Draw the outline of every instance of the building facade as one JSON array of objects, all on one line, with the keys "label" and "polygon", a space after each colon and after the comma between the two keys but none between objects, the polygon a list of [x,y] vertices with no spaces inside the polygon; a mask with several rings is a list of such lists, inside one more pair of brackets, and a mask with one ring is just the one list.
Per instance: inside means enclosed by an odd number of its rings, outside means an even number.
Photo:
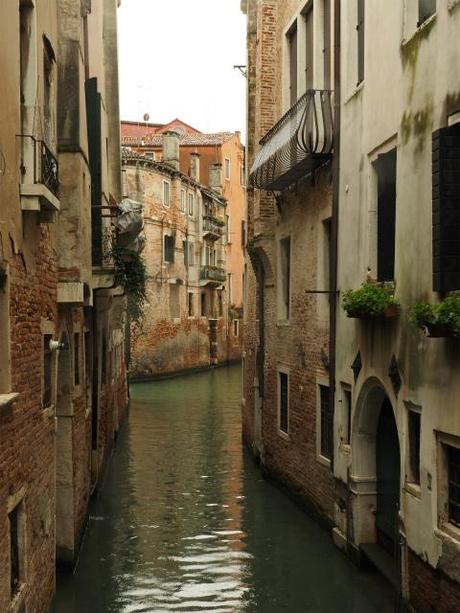
[{"label": "building facade", "polygon": [[[0,408],[0,611],[47,611],[54,591],[56,559],[73,565],[87,517],[89,498],[127,402],[123,344],[124,300],[120,288],[115,288],[112,263],[103,266],[92,255],[92,243],[98,235],[91,214],[105,203],[92,197],[99,178],[90,150],[92,141],[109,154],[101,189],[112,205],[120,199],[120,170],[116,62],[116,0],[97,3],[78,0],[61,0],[53,3],[25,0],[6,4],[0,29],[0,68],[5,88],[0,116],[0,202]],[[101,131],[95,139],[89,132],[92,80],[97,78],[105,104]]]},{"label": "building facade", "polygon": [[[250,0],[241,4],[248,17],[248,161],[249,165],[246,330],[244,355],[243,429],[245,440],[267,470],[312,508],[331,526],[334,541],[358,561],[369,560],[392,584],[401,598],[420,611],[459,611],[459,478],[460,436],[457,371],[458,353],[459,230],[458,211],[460,108],[458,85],[460,13],[459,2],[411,1],[386,3],[384,15],[378,3],[350,0],[346,2]],[[329,90],[333,103],[331,157],[325,160],[327,95]],[[380,309],[366,301],[377,295],[386,302]],[[347,305],[348,290],[356,291],[354,309]],[[299,99],[304,92],[310,103],[303,107]],[[326,222],[328,240],[320,240]]]},{"label": "building facade", "polygon": [[[168,298],[163,295],[166,288],[157,296],[162,299],[154,312],[160,326],[149,340],[142,334],[134,347],[132,368],[134,377],[143,371],[146,376],[204,366],[216,360],[220,363],[241,359],[241,349],[244,333],[243,319],[244,245],[246,237],[244,154],[238,133],[226,132],[206,135],[176,118],[167,125],[123,121],[121,125],[122,142],[127,152],[138,153],[156,163],[142,175],[152,186],[147,196],[129,180],[131,163],[125,166],[125,194],[146,204],[146,210],[155,199],[154,217],[174,225],[178,224],[181,233],[190,232],[197,249],[191,264],[181,255],[183,269],[178,279],[184,279],[195,287],[194,293],[205,294],[204,285],[222,287],[221,291],[211,292],[207,305],[198,300],[198,304],[189,306],[185,298],[181,299],[181,318],[187,318],[183,340],[190,349],[186,355],[177,349],[181,343],[175,336],[179,323],[168,307]],[[147,263],[154,267],[166,265],[160,246],[161,241],[153,231],[152,221],[146,217]],[[218,317],[218,358],[210,356],[206,336],[207,320]],[[221,266],[226,279],[198,281],[196,265]],[[183,186],[175,188],[173,180],[170,197],[172,207],[165,207],[162,183],[165,171],[171,181],[171,167]],[[177,160],[165,159],[165,142],[171,133],[177,134],[179,148]],[[169,356],[163,365],[164,359],[156,356],[152,361],[151,348],[157,354],[159,340],[166,334],[162,330],[164,325],[168,331],[163,351]],[[191,320],[202,317],[198,338],[190,335]],[[208,194],[212,192],[225,200],[225,207],[210,203]],[[193,216],[188,214],[189,194],[196,204]],[[138,361],[141,343],[143,356],[142,363]],[[144,327],[151,321],[153,317],[145,317]],[[212,219],[217,214],[217,227]],[[176,349],[171,355],[170,348],[174,345]],[[181,243],[176,241],[176,248],[181,248]],[[138,164],[134,155],[134,164]]]},{"label": "building facade", "polygon": [[144,257],[147,268],[147,296],[141,328],[132,330],[130,372],[134,378],[155,377],[226,362],[239,356],[234,347],[239,344],[229,317],[226,239],[226,217],[227,203],[222,194],[221,168],[217,164],[211,168],[211,189],[200,184],[200,155],[194,152],[190,157],[191,169],[189,174],[181,173],[179,165],[179,135],[171,130],[163,135],[162,162],[156,161],[149,156],[125,149],[123,157],[124,191],[129,198],[139,201],[143,205],[145,242]]},{"label": "building facade", "polygon": [[260,460],[264,471],[290,489],[316,516],[329,525],[333,523],[332,428],[329,387],[329,323],[330,315],[329,282],[329,259],[332,207],[332,19],[330,2],[300,3],[296,0],[281,3],[274,0],[247,2],[248,28],[248,166],[250,172],[248,187],[248,267],[244,357],[243,436]]},{"label": "building facade", "polygon": [[458,513],[460,429],[458,359],[458,338],[430,338],[408,320],[416,303],[441,304],[460,287],[458,188],[460,179],[459,66],[460,3],[428,1],[387,3],[383,20],[375,2],[342,2],[342,39],[340,191],[338,266],[339,290],[357,289],[366,279],[393,285],[400,312],[398,318],[349,318],[341,307],[337,315],[337,348],[334,475],[343,488],[336,505],[336,525],[342,541],[373,556],[376,550],[386,551],[395,584],[418,611],[459,610],[460,517]]},{"label": "building facade", "polygon": [[[170,130],[177,132],[180,140],[179,159],[179,169],[185,175],[191,176],[194,171],[194,160],[199,159],[199,182],[206,187],[217,186],[227,203],[225,218],[226,223],[225,242],[228,306],[232,329],[229,333],[229,350],[231,359],[239,359],[241,355],[241,347],[244,335],[243,316],[244,258],[244,246],[246,239],[246,198],[245,175],[245,156],[238,132],[227,132],[212,134],[203,133],[176,118],[167,124],[157,124],[121,121],[122,145],[134,151],[145,153],[157,161],[162,161],[163,134]],[[217,181],[214,175],[218,172],[216,165],[221,167],[221,180]]]}]

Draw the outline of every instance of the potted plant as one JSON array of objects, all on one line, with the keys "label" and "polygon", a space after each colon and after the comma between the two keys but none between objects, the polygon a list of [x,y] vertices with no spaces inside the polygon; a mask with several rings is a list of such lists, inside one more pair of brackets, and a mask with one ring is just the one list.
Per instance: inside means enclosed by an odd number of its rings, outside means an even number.
[{"label": "potted plant", "polygon": [[433,338],[448,337],[460,337],[460,295],[453,295],[445,297],[439,304],[433,304],[422,302],[417,303],[410,309],[410,319],[412,323],[423,330],[428,336]]},{"label": "potted plant", "polygon": [[360,288],[346,291],[343,296],[342,305],[349,318],[393,318],[399,316],[400,308],[398,301],[394,298],[394,285],[387,283],[384,284],[373,281],[369,281],[362,284]]}]

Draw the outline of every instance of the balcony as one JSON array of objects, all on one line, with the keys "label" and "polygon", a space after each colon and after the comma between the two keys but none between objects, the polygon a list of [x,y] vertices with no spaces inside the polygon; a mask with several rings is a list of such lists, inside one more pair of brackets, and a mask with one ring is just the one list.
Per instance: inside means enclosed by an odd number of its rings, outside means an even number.
[{"label": "balcony", "polygon": [[308,90],[266,135],[260,141],[261,148],[256,157],[250,173],[249,182],[251,186],[271,191],[280,191],[287,188],[294,183],[328,161],[331,157],[333,149],[333,129],[332,92],[327,90]]},{"label": "balcony", "polygon": [[222,220],[213,216],[203,215],[203,236],[211,240],[217,240],[222,237],[223,232],[223,228],[226,223]]},{"label": "balcony", "polygon": [[44,141],[35,139],[32,135],[21,135],[21,169],[22,179],[20,188],[21,200],[21,210],[26,211],[43,211],[43,209],[53,212],[61,209],[58,196],[59,190],[59,168],[58,161]]},{"label": "balcony", "polygon": [[219,267],[211,265],[206,265],[201,267],[200,275],[201,285],[206,285],[211,284],[220,285],[226,281],[226,273],[224,268]]}]

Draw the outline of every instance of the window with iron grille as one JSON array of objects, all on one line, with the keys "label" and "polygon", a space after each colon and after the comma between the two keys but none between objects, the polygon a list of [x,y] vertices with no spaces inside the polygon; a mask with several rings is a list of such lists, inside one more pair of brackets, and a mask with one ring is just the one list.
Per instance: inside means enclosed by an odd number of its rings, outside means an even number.
[{"label": "window with iron grille", "polygon": [[417,25],[419,26],[433,15],[436,11],[436,0],[418,0],[418,21]]},{"label": "window with iron grille", "polygon": [[283,372],[278,372],[279,380],[279,429],[283,432],[287,434],[289,425],[289,391],[288,387],[289,381],[288,374]]},{"label": "window with iron grille", "polygon": [[449,522],[460,527],[460,449],[449,445],[447,447],[448,481],[448,514]]},{"label": "window with iron grille", "polygon": [[409,448],[409,476],[410,482],[418,484],[420,483],[420,445],[421,423],[421,414],[415,411],[409,410],[408,413]]},{"label": "window with iron grille", "polygon": [[319,385],[320,399],[320,452],[322,456],[328,459],[332,459],[333,445],[333,424],[329,398],[329,386]]},{"label": "window with iron grille", "polygon": [[201,316],[206,316],[207,314],[206,293],[205,295],[204,291],[202,294],[201,292],[201,300],[200,304],[201,308]]},{"label": "window with iron grille", "polygon": [[44,408],[51,406],[52,396],[52,352],[50,348],[50,342],[52,339],[52,335],[47,334],[43,336],[43,387],[42,404]]}]

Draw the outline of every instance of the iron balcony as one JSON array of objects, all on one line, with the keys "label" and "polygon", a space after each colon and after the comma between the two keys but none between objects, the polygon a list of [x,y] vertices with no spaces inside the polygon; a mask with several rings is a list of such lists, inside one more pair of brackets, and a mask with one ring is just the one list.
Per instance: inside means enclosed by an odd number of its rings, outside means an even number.
[{"label": "iron balcony", "polygon": [[249,182],[252,187],[273,191],[280,191],[287,188],[301,178],[307,175],[330,159],[333,149],[333,129],[332,92],[328,90],[308,90],[270,130],[260,141],[261,148],[256,157],[250,173]]},{"label": "iron balcony", "polygon": [[210,265],[206,265],[201,267],[200,275],[200,279],[204,284],[211,283],[215,283],[220,284],[226,282],[226,274],[224,268]]},{"label": "iron balcony", "polygon": [[203,218],[203,236],[207,236],[207,238],[214,240],[218,240],[223,235],[223,230],[224,222],[221,220],[212,216],[204,215]]}]

